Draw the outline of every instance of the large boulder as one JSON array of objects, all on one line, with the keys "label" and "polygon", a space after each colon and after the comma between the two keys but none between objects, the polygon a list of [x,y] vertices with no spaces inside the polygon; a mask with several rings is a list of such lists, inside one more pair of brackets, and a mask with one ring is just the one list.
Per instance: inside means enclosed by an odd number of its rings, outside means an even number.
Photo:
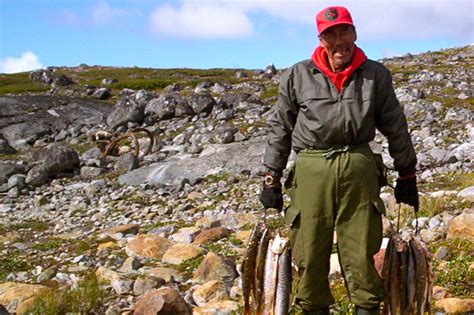
[{"label": "large boulder", "polygon": [[213,107],[216,103],[216,102],[212,96],[208,93],[206,92],[202,92],[204,93],[200,93],[192,95],[190,99],[190,105],[193,110],[196,114],[205,113],[211,113]]},{"label": "large boulder", "polygon": [[33,71],[30,74],[30,79],[34,81],[41,82],[43,83],[52,85],[54,87],[62,86],[66,86],[70,85],[74,83],[72,79],[62,74],[55,73],[54,71],[47,69],[41,69]]},{"label": "large boulder", "polygon": [[0,284],[0,305],[6,306],[7,310],[13,314],[25,314],[26,312],[32,305],[36,296],[49,292],[50,290],[49,288],[41,285],[36,285],[20,283],[11,282],[8,282]]},{"label": "large boulder", "polygon": [[107,118],[107,123],[110,127],[114,129],[120,126],[126,126],[128,122],[138,123],[142,123],[144,118],[144,107],[129,99],[125,98],[126,99],[122,99],[116,104],[114,109]]},{"label": "large boulder", "polygon": [[448,239],[459,238],[466,238],[474,241],[474,210],[470,209],[466,210],[460,215],[451,220],[448,228],[447,237]]},{"label": "large boulder", "polygon": [[62,173],[68,173],[79,167],[79,156],[77,152],[71,148],[61,143],[54,143],[33,153],[33,159],[37,165],[35,166],[28,172],[26,182],[34,186],[39,186],[46,183],[49,179],[53,178]]},{"label": "large boulder", "polygon": [[173,118],[175,115],[175,109],[177,102],[176,98],[173,95],[169,94],[167,95],[161,95],[160,97],[153,99],[146,105],[144,113],[146,118],[148,122],[153,123],[158,120],[163,120]]},{"label": "large boulder", "polygon": [[235,265],[232,261],[221,256],[213,252],[209,252],[193,274],[193,281],[200,282],[207,282],[212,280],[216,280],[223,281],[229,283],[233,281],[237,276]]},{"label": "large boulder", "polygon": [[135,255],[135,256],[148,258],[161,259],[163,255],[174,243],[166,238],[161,237],[157,235],[139,235],[129,241],[126,247],[126,251],[129,256]]}]

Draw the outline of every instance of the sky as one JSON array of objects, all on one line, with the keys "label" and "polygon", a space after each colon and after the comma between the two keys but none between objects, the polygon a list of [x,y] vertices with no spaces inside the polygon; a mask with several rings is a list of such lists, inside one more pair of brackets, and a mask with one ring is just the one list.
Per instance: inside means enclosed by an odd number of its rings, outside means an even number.
[{"label": "sky", "polygon": [[330,5],[344,5],[351,12],[358,36],[356,43],[372,59],[377,60],[382,58],[462,46],[474,43],[474,0],[343,0],[337,1],[315,0],[311,1],[269,0],[32,0],[0,0],[0,73],[12,73],[53,66],[76,66],[81,64],[126,67],[131,66],[161,68],[232,68],[263,69],[271,63],[278,68],[285,68],[310,56],[319,42],[315,24],[315,14]]}]

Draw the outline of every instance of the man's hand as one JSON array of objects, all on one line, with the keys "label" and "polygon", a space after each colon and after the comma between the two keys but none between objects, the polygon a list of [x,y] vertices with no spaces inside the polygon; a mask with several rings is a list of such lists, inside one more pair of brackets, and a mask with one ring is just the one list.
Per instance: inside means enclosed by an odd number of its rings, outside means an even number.
[{"label": "man's hand", "polygon": [[401,178],[397,179],[397,183],[395,189],[395,198],[397,203],[404,203],[414,207],[414,211],[418,213],[419,207],[419,201],[417,185],[416,176],[405,178]]},{"label": "man's hand", "polygon": [[276,210],[281,211],[283,207],[283,198],[280,180],[280,176],[273,176],[266,173],[263,185],[262,191],[259,198],[265,209],[271,208],[278,209]]}]

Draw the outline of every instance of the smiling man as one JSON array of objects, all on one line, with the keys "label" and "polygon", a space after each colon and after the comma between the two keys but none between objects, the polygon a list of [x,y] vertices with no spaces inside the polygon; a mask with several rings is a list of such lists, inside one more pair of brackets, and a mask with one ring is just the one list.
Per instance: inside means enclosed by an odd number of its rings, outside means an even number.
[{"label": "smiling man", "polygon": [[298,267],[299,283],[296,300],[306,315],[329,314],[329,309],[334,300],[329,287],[328,278],[334,231],[337,235],[337,249],[344,279],[357,314],[379,314],[379,305],[384,297],[383,283],[374,266],[373,256],[380,248],[382,237],[382,215],[385,211],[384,205],[379,196],[380,188],[385,182],[383,164],[380,156],[373,153],[368,144],[374,138],[376,128],[388,138],[389,152],[394,160],[394,166],[399,175],[395,189],[395,200],[411,205],[418,211],[418,197],[415,171],[416,155],[408,132],[406,119],[394,93],[390,72],[380,63],[367,59],[363,51],[355,45],[357,37],[352,17],[345,7],[335,6],[324,9],[316,16],[319,44],[310,59],[298,63],[288,69],[281,79],[278,99],[268,123],[269,127],[264,160],[266,171],[260,199],[265,208],[283,209],[282,189],[280,179],[292,149],[298,154],[285,185],[291,197],[291,206],[285,214],[286,221],[291,227],[291,243],[294,259]]}]

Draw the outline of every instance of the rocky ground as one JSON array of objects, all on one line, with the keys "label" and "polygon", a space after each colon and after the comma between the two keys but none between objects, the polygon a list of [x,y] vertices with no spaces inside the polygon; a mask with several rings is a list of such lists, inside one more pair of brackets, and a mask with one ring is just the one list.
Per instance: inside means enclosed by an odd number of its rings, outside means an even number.
[{"label": "rocky ground", "polygon": [[[120,69],[82,65],[74,68],[53,68],[17,75],[0,75],[0,193],[0,301],[10,312],[42,314],[63,314],[68,312],[102,314],[206,314],[239,314],[242,308],[239,270],[245,242],[254,223],[264,218],[257,196],[260,189],[265,122],[276,99],[278,81],[283,71],[270,66],[265,70]],[[434,296],[437,310],[450,313],[474,311],[473,289],[474,179],[472,171],[474,151],[473,96],[474,46],[458,48],[381,60],[392,72],[397,95],[404,108],[417,152],[421,202],[418,224],[421,236],[430,246],[436,278]],[[331,281],[337,302],[333,310],[335,314],[345,314],[351,308],[343,285],[337,260],[332,260]],[[381,193],[388,210],[383,226],[396,225],[398,208],[389,187]],[[115,149],[105,156],[101,150],[109,139],[135,130],[140,154],[134,156],[135,142],[131,136],[118,141]],[[410,209],[402,207],[400,221],[401,233],[414,233],[415,217]],[[382,153],[387,166],[392,167],[385,140],[378,134],[372,145],[373,149]],[[268,213],[268,224],[284,230],[282,217],[275,213]],[[151,151],[148,134],[136,128],[146,128],[153,136]]]}]

